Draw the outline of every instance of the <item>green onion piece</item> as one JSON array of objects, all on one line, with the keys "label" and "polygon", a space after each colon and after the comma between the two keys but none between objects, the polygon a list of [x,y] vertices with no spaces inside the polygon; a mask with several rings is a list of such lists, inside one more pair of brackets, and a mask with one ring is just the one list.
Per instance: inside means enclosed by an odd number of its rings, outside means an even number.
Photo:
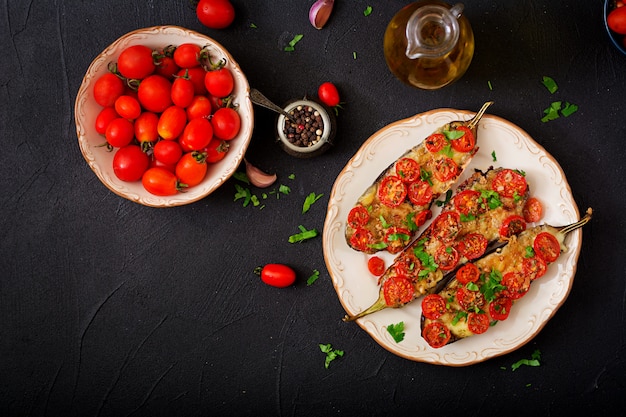
[{"label": "green onion piece", "polygon": [[556,83],[551,77],[547,76],[543,76],[542,82],[543,84],[548,90],[551,94],[554,94],[558,89],[558,87]]},{"label": "green onion piece", "polygon": [[285,51],[290,52],[295,50],[295,46],[303,37],[303,35],[302,34],[298,34],[294,36],[294,38],[287,44],[289,45],[284,48]]},{"label": "green onion piece", "polygon": [[290,236],[288,240],[290,244],[291,243],[295,243],[310,239],[315,237],[319,234],[318,233],[316,229],[307,230],[304,226],[300,225],[299,228],[301,232]]}]

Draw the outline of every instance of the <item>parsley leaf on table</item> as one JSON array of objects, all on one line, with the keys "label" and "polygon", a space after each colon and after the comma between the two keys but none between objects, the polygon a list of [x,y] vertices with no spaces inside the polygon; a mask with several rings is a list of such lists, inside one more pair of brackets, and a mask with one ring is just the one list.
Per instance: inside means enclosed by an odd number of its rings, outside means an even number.
[{"label": "parsley leaf on table", "polygon": [[342,350],[333,349],[331,345],[332,344],[319,344],[319,346],[320,350],[324,353],[326,353],[325,364],[325,368],[328,369],[329,367],[330,362],[334,360],[338,357],[342,357],[344,355],[344,351]]}]

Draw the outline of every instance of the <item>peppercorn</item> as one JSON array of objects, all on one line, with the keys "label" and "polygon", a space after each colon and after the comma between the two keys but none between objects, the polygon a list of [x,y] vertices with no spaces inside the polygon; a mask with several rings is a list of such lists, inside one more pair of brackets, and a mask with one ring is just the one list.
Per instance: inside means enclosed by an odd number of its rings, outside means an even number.
[{"label": "peppercorn", "polygon": [[289,112],[293,117],[294,121],[286,119],[284,125],[283,132],[289,142],[296,146],[303,147],[309,147],[314,145],[321,140],[324,129],[324,124],[321,115],[317,110],[310,106],[305,106],[299,105]]}]

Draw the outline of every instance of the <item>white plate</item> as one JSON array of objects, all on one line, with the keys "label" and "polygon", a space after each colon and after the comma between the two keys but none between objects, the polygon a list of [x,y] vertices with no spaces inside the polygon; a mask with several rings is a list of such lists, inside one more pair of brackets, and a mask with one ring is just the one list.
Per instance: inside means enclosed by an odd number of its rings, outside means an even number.
[{"label": "white plate", "polygon": [[[582,233],[578,229],[565,238],[568,249],[539,281],[535,282],[525,297],[516,303],[508,319],[485,333],[456,342],[439,349],[432,349],[420,335],[421,298],[400,309],[386,309],[357,320],[358,324],[386,349],[399,356],[416,361],[453,366],[465,366],[507,353],[523,345],[537,334],[567,298],[573,282],[578,257],[581,247]],[[323,246],[325,261],[341,304],[349,314],[354,315],[371,305],[378,297],[377,279],[367,271],[368,256],[351,249],[345,242],[345,223],[348,213],[364,190],[376,179],[379,174],[408,149],[416,145],[441,126],[451,121],[470,119],[475,113],[461,110],[438,109],[390,124],[370,137],[342,170],[333,186],[324,227]],[[525,171],[532,195],[540,199],[544,207],[544,216],[541,222],[556,226],[569,224],[579,220],[579,212],[564,174],[557,161],[520,128],[497,116],[485,115],[478,126],[477,138],[479,150],[459,181],[463,181],[476,169],[485,170],[491,166],[501,166]],[[386,326],[401,322],[405,323],[405,339],[397,344],[387,331]],[[377,255],[385,258],[386,265],[390,265],[395,256],[382,252]],[[433,218],[440,209],[433,204]],[[498,160],[492,161],[492,151]]]}]

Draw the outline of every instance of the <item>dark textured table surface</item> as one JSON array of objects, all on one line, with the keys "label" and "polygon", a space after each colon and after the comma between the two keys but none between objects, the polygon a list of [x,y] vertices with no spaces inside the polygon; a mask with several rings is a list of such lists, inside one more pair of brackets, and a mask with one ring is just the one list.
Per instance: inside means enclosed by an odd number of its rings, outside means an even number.
[{"label": "dark textured table surface", "polygon": [[[3,56],[0,60],[0,162],[2,189],[0,231],[0,414],[6,416],[343,415],[508,414],[565,415],[572,412],[600,414],[626,407],[625,219],[626,59],[610,44],[602,22],[602,1],[467,1],[465,12],[475,32],[476,50],[471,67],[459,82],[438,91],[420,91],[399,83],[386,68],[381,41],[387,22],[407,1],[338,1],[328,25],[318,32],[308,22],[309,1],[234,1],[237,17],[230,28],[212,31],[200,25],[188,1],[56,1],[44,2],[2,2],[0,17]],[[286,242],[301,223],[322,231],[330,192],[338,174],[367,138],[391,122],[436,108],[477,109],[486,99],[497,102],[489,112],[519,125],[561,163],[580,211],[593,206],[595,218],[585,227],[576,276],[567,300],[537,336],[516,351],[467,367],[449,367],[405,360],[380,347],[358,324],[341,322],[344,313],[325,265],[321,237],[296,245]],[[273,113],[255,106],[255,130],[246,158],[291,187],[291,195],[267,202],[263,211],[234,200],[234,178],[203,200],[179,208],[154,209],[122,199],[103,186],[83,159],[77,142],[73,105],[84,74],[94,56],[120,36],[138,28],[168,24],[182,26],[213,37],[230,51],[246,73],[250,83],[278,103],[315,93],[321,81],[334,81],[346,103],[339,116],[337,145],[324,155],[307,161],[284,154],[273,141]],[[271,261],[289,264],[299,273],[296,285],[280,290],[264,285],[252,270]],[[577,104],[580,109],[570,117],[542,123],[543,110],[555,99]],[[328,343],[346,353],[325,369],[319,345]],[[511,370],[511,365],[536,351],[541,351],[541,366]],[[311,192],[324,195],[304,218],[301,213],[302,201]],[[551,97],[540,82],[545,74],[556,80],[560,90]],[[292,53],[283,49],[296,33],[305,35]],[[321,278],[308,287],[305,280],[317,268]],[[369,4],[374,9],[368,17],[362,12]]]}]

